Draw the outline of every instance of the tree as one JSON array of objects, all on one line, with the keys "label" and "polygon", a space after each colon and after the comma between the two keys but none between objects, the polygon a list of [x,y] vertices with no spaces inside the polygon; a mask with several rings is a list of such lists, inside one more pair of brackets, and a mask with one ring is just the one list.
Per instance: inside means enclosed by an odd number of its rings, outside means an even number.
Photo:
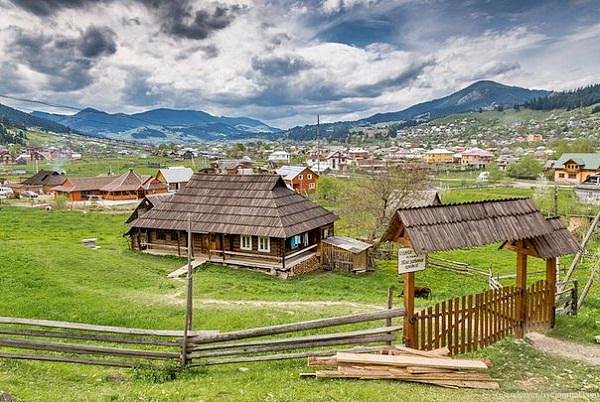
[{"label": "tree", "polygon": [[341,187],[336,179],[332,177],[326,176],[320,176],[319,178],[316,195],[319,199],[327,201],[337,201],[342,193]]},{"label": "tree", "polygon": [[528,155],[522,158],[517,162],[508,166],[507,173],[509,177],[524,179],[536,179],[541,172],[542,174],[542,164],[534,156]]},{"label": "tree", "polygon": [[380,239],[388,225],[391,218],[397,209],[426,186],[428,177],[426,169],[414,164],[407,166],[391,168],[384,172],[368,173],[363,173],[357,176],[351,190],[345,193],[341,203],[341,211],[348,221],[348,226],[359,235],[373,241]]},{"label": "tree", "polygon": [[504,177],[505,175],[503,171],[499,169],[497,165],[496,164],[492,164],[487,167],[488,174],[489,172],[488,179],[488,183],[493,184],[500,182]]},{"label": "tree", "polygon": [[564,139],[560,139],[552,142],[550,146],[554,149],[555,155],[557,158],[566,153],[593,153],[595,149],[593,142],[588,138],[582,138],[572,141]]}]

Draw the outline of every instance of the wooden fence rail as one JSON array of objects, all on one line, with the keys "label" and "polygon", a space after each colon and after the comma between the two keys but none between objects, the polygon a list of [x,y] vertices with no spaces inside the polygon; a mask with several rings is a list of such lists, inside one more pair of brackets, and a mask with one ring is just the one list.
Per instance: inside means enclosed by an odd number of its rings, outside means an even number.
[{"label": "wooden fence rail", "polygon": [[[241,330],[223,333],[216,331],[191,331],[188,338],[183,337],[184,331],[158,330],[95,325],[79,323],[7,317],[0,317],[0,358],[72,363],[120,367],[153,367],[153,363],[164,361],[180,362],[193,365],[216,364],[289,359],[321,354],[323,347],[346,345],[361,345],[350,350],[357,351],[364,349],[371,350],[369,345],[394,342],[402,326],[392,325],[392,318],[404,317],[404,309],[391,307],[391,291],[388,295],[388,309],[377,311]],[[384,321],[385,325],[372,328],[351,329],[330,333],[303,334],[307,332],[344,325],[372,322],[378,320]],[[273,352],[287,352],[278,354],[265,354]],[[292,334],[302,331],[302,336]]]}]

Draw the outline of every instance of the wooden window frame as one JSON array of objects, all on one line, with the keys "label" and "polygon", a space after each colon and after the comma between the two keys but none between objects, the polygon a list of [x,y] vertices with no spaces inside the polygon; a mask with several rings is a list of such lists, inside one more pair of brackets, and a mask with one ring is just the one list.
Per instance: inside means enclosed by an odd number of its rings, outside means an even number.
[{"label": "wooden window frame", "polygon": [[[270,244],[270,237],[266,236],[260,236],[258,237],[257,246],[257,250],[260,252],[264,252],[268,253],[271,251]],[[262,243],[265,241],[266,238],[266,248],[264,248]]]},{"label": "wooden window frame", "polygon": [[[240,249],[242,250],[251,251],[253,246],[252,236],[248,235],[240,235]],[[246,247],[245,244],[245,239],[249,240],[248,241],[248,245]]]}]

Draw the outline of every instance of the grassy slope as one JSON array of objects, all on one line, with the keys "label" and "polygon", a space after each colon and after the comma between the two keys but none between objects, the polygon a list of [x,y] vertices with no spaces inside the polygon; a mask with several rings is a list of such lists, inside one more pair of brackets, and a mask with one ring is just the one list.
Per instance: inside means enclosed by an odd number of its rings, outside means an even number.
[{"label": "grassy slope", "polygon": [[[129,252],[122,237],[124,216],[5,208],[0,211],[0,287],[0,314],[143,327],[178,328],[182,321],[181,299],[176,295],[183,290],[183,282],[167,280],[165,274],[183,263],[179,258],[145,256]],[[214,367],[204,372],[187,373],[173,382],[158,383],[130,371],[47,363],[0,361],[0,389],[11,393],[21,400],[275,400],[396,400],[410,397],[419,400],[473,399],[479,395],[509,396],[525,389],[552,391],[563,389],[600,391],[599,372],[586,366],[543,356],[523,344],[515,344],[509,339],[478,354],[492,358],[495,364],[492,374],[503,380],[503,392],[491,394],[463,390],[455,391],[402,383],[299,380],[297,374],[306,370],[304,361],[248,364],[249,371],[243,372],[232,366]],[[383,304],[386,286],[399,286],[394,262],[381,262],[375,275],[349,276],[331,273],[307,275],[286,282],[258,274],[215,266],[199,271],[195,276],[195,298],[270,300],[343,300]],[[205,305],[196,307],[195,328],[217,328],[223,330],[299,320],[350,312],[350,308],[247,307]],[[431,285],[435,300],[486,289],[486,283],[475,278],[464,278],[442,271],[429,270],[417,275],[417,283]],[[446,257],[467,260],[478,266],[487,266],[493,261],[494,271],[511,273],[514,255],[489,248],[446,253]],[[594,312],[585,310],[578,318],[563,318],[559,325],[574,328],[592,325],[587,321]],[[78,241],[87,237],[96,237],[102,248],[98,250],[85,249]],[[599,293],[594,290],[591,306],[597,307]]]}]

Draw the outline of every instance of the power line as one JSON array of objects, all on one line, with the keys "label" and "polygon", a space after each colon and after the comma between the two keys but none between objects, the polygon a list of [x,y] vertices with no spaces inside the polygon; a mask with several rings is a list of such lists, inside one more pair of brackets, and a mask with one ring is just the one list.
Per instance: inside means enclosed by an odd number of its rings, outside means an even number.
[{"label": "power line", "polygon": [[78,111],[80,111],[83,109],[71,106],[65,105],[54,104],[47,102],[38,100],[34,100],[30,99],[20,98],[4,94],[0,94],[0,98],[4,98],[22,102],[39,104],[51,107],[67,109]]}]

